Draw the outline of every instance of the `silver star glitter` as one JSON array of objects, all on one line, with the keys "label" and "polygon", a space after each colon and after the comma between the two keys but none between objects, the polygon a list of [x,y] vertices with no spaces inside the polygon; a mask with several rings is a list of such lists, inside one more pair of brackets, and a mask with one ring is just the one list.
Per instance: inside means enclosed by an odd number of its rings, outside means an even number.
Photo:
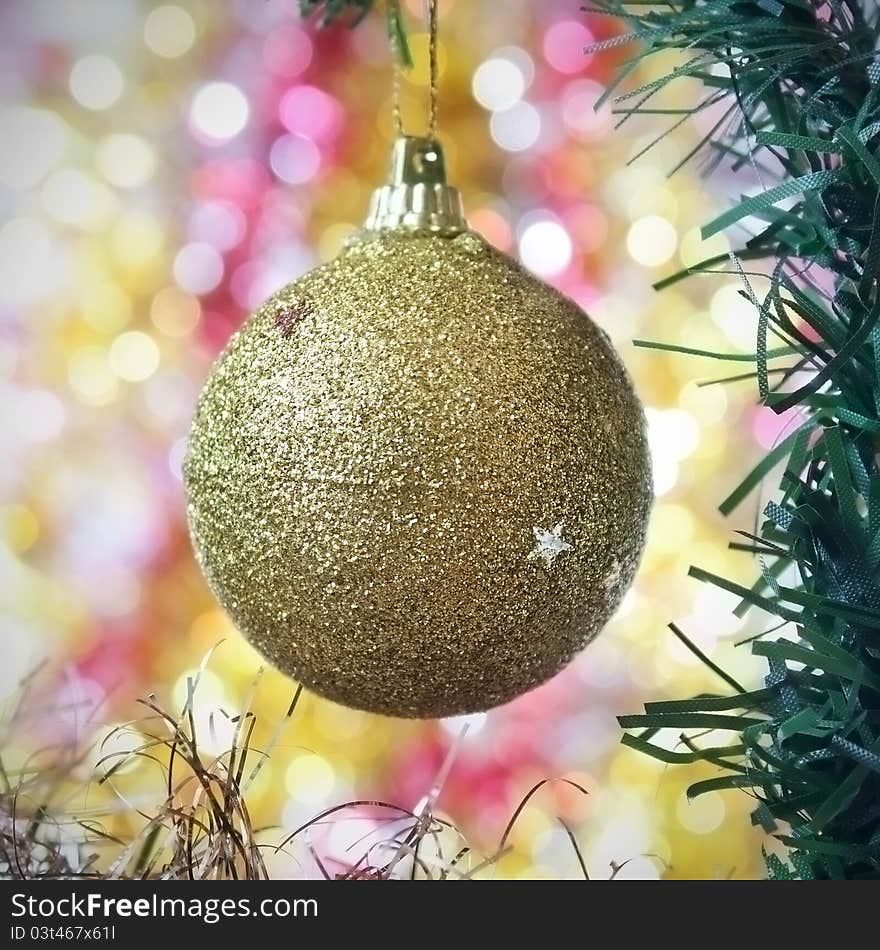
[{"label": "silver star glitter", "polygon": [[614,590],[619,583],[622,571],[622,564],[616,557],[612,563],[610,570],[601,583],[603,588]]},{"label": "silver star glitter", "polygon": [[564,522],[560,521],[549,531],[536,526],[532,529],[537,544],[528,556],[528,560],[542,559],[548,569],[552,568],[556,560],[560,555],[573,550],[573,546],[561,538],[564,527]]}]

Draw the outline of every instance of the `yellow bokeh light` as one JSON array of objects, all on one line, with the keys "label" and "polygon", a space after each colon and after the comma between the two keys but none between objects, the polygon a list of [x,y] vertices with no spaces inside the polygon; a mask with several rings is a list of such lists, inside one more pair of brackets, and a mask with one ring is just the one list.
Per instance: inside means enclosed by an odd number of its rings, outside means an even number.
[{"label": "yellow bokeh light", "polygon": [[199,707],[206,710],[215,710],[227,702],[227,696],[226,689],[222,680],[216,673],[209,669],[190,669],[184,671],[177,679],[171,691],[171,700],[175,710],[183,710],[192,689],[193,696],[197,697]]},{"label": "yellow bokeh light", "polygon": [[111,245],[113,256],[120,266],[131,271],[135,271],[148,269],[158,261],[164,246],[164,232],[160,222],[151,213],[140,211],[130,211],[121,217],[113,229],[111,237]]},{"label": "yellow bokeh light", "polygon": [[323,756],[312,753],[306,753],[295,758],[287,769],[285,776],[285,787],[293,798],[304,804],[319,804],[326,800],[333,791],[336,781],[334,770]]},{"label": "yellow bokeh light", "polygon": [[97,406],[107,404],[116,396],[119,382],[109,366],[107,351],[99,347],[87,346],[74,350],[70,356],[67,367],[69,384],[77,396],[84,403]]},{"label": "yellow bokeh light", "polygon": [[346,240],[357,230],[356,226],[347,222],[342,222],[337,224],[333,224],[324,229],[318,240],[318,253],[322,261],[329,261],[336,257],[342,249]]},{"label": "yellow bokeh light", "polygon": [[673,503],[662,503],[656,505],[652,513],[649,531],[649,542],[652,548],[668,553],[677,552],[688,543],[694,532],[694,518],[690,511],[682,505]]},{"label": "yellow bokeh light", "polygon": [[40,534],[40,525],[37,517],[31,509],[23,505],[17,504],[11,504],[0,509],[0,523],[6,543],[11,550],[17,553],[23,553],[32,547],[38,539]]},{"label": "yellow bokeh light", "polygon": [[[720,233],[704,240],[699,226],[689,230],[682,236],[679,251],[679,255],[682,265],[689,267],[695,266],[705,260],[721,255],[727,254],[730,250],[729,242],[724,234]],[[723,268],[726,264],[722,263],[718,266]]]},{"label": "yellow bokeh light", "polygon": [[170,60],[184,55],[193,45],[196,35],[195,24],[190,14],[180,6],[169,4],[156,7],[147,16],[144,27],[144,40],[149,49],[157,55]]},{"label": "yellow bokeh light", "polygon": [[185,337],[195,329],[201,317],[201,307],[198,299],[176,287],[166,287],[158,292],[153,299],[150,309],[151,320],[160,331],[170,337]]},{"label": "yellow bokeh light", "polygon": [[143,137],[125,133],[114,133],[107,136],[98,143],[95,156],[97,166],[102,175],[112,184],[122,188],[134,188],[144,185],[152,176],[155,170],[156,162],[155,151]]},{"label": "yellow bokeh light", "polygon": [[350,740],[362,733],[366,726],[366,714],[361,711],[343,707],[328,701],[318,703],[315,707],[314,716],[317,727],[328,737],[336,741],[343,741]]},{"label": "yellow bokeh light", "polygon": [[685,794],[679,798],[676,808],[676,815],[680,824],[688,830],[696,834],[707,834],[717,829],[724,820],[726,809],[722,796],[717,792],[709,792],[689,800]]},{"label": "yellow bokeh light", "polygon": [[636,220],[631,226],[627,235],[627,248],[632,258],[637,262],[647,267],[659,266],[670,260],[676,251],[678,240],[677,232],[669,220],[657,215],[647,215]]},{"label": "yellow bokeh light", "polygon": [[221,610],[209,610],[198,614],[191,624],[190,631],[191,636],[199,646],[210,648],[223,639],[231,632],[231,623]]},{"label": "yellow bokeh light", "polygon": [[118,336],[111,346],[109,356],[110,367],[117,376],[128,382],[139,382],[147,379],[157,371],[160,360],[160,352],[158,346],[151,336],[141,331],[129,331]]},{"label": "yellow bokeh light", "polygon": [[719,422],[726,414],[729,403],[729,398],[726,389],[721,385],[707,386],[699,386],[693,381],[689,381],[682,389],[679,395],[678,403],[680,408],[691,413],[698,419],[703,431],[701,439],[712,432],[705,433],[705,427],[710,424]]},{"label": "yellow bokeh light", "polygon": [[129,296],[121,286],[108,281],[90,281],[83,286],[79,298],[83,318],[90,326],[99,331],[109,333],[119,331],[130,321],[132,314],[132,304]]}]

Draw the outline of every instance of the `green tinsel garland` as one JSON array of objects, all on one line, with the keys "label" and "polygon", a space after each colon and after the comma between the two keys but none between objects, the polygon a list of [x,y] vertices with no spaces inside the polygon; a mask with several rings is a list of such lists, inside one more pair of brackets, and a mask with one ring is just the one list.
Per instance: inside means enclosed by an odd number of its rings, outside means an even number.
[{"label": "green tinsel garland", "polygon": [[[730,515],[773,470],[783,469],[778,493],[764,510],[763,524],[732,546],[757,558],[761,575],[750,589],[693,567],[690,574],[742,597],[742,610],[753,608],[773,619],[770,629],[750,642],[752,653],[765,659],[769,668],[762,689],[746,690],[718,669],[733,692],[646,705],[645,715],[620,717],[626,744],[668,763],[708,761],[722,774],[688,789],[691,796],[720,789],[743,788],[759,801],[752,818],[787,845],[790,864],[766,855],[771,878],[880,878],[880,354],[878,270],[880,262],[880,64],[878,60],[878,7],[874,1],[711,0],[650,5],[601,0],[591,9],[623,19],[642,48],[629,62],[618,82],[655,52],[677,50],[685,54],[677,69],[623,95],[629,115],[648,110],[646,103],[681,75],[700,79],[707,93],[695,106],[676,112],[678,122],[709,107],[719,117],[703,142],[711,163],[754,169],[761,188],[702,228],[704,238],[736,225],[745,236],[732,264],[759,316],[754,373],[761,402],[778,413],[799,406],[802,424],[770,452],[719,508]],[[740,262],[747,260],[769,261],[768,290],[757,296]],[[691,274],[726,267],[728,259],[718,256],[660,282],[663,287]],[[668,751],[652,741],[660,730],[681,731],[682,751]],[[730,735],[729,744],[707,748],[697,738],[706,729]]]},{"label": "green tinsel garland", "polygon": [[[641,50],[628,61],[615,87],[656,52],[680,51],[685,59],[677,69],[617,98],[628,114],[667,112],[679,123],[708,108],[717,119],[703,141],[682,162],[704,150],[710,168],[727,161],[736,169],[752,167],[762,188],[703,227],[704,238],[736,226],[745,236],[735,257],[717,256],[659,283],[665,287],[689,275],[732,266],[759,315],[754,374],[761,402],[779,413],[798,406],[804,421],[768,454],[719,508],[731,514],[770,473],[783,469],[778,495],[764,510],[764,523],[732,546],[757,558],[761,575],[751,589],[694,567],[690,574],[742,597],[742,610],[753,608],[773,618],[769,631],[751,640],[751,652],[765,659],[769,670],[762,688],[748,691],[688,644],[731,687],[732,693],[648,704],[644,715],[620,717],[626,744],[669,763],[709,762],[722,774],[692,786],[689,795],[739,787],[758,799],[754,820],[787,844],[790,864],[766,855],[771,878],[880,878],[880,444],[880,64],[877,51],[880,16],[875,0],[749,0],[684,0],[662,3],[597,0],[584,10],[623,19]],[[654,96],[683,75],[702,81],[707,93],[689,109],[658,110]],[[318,11],[324,22],[367,13],[372,0],[301,0],[304,14]],[[768,290],[758,296],[741,262],[768,261]],[[663,729],[677,730],[686,751],[668,751],[651,740]],[[699,737],[708,729],[730,735],[729,744],[705,748]],[[390,1],[391,29],[401,31],[398,4]],[[620,37],[596,45],[594,52],[627,40]],[[742,355],[704,354],[715,359],[742,360]],[[694,354],[687,347],[652,345]]]}]

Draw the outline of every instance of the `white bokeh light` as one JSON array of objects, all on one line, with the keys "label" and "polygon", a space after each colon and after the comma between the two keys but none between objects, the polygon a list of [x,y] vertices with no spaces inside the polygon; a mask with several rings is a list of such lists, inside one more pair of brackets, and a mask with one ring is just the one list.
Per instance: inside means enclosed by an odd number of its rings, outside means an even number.
[{"label": "white bokeh light", "polygon": [[0,304],[15,309],[32,305],[56,290],[69,264],[68,257],[53,240],[52,235],[39,218],[22,217],[9,220],[0,229]]},{"label": "white bokeh light", "polygon": [[250,114],[250,107],[247,99],[239,87],[229,82],[218,81],[205,84],[198,91],[193,99],[190,109],[190,121],[193,129],[208,140],[219,143],[228,141],[240,133],[246,127]]},{"label": "white bokeh light", "polygon": [[195,730],[200,746],[207,751],[215,753],[226,752],[230,749],[236,730],[236,721],[223,711],[229,707],[229,700],[224,683],[214,671],[192,669],[183,673],[174,684],[172,696],[175,707],[181,710],[189,702],[192,695],[191,707],[195,724]]},{"label": "white bokeh light", "polygon": [[490,133],[496,144],[507,151],[518,152],[528,149],[538,141],[541,133],[541,117],[537,109],[529,103],[521,101],[503,111],[494,112],[490,121]]},{"label": "white bokeh light", "polygon": [[118,202],[114,192],[97,180],[75,168],[61,168],[50,175],[41,187],[42,202],[49,215],[57,221],[86,229],[98,230],[108,223],[117,207]]},{"label": "white bokeh light", "polygon": [[53,393],[47,390],[9,388],[3,387],[2,396],[6,410],[0,423],[0,436],[8,443],[10,439],[20,444],[47,442],[56,439],[63,430],[67,416],[67,411],[63,402]]},{"label": "white bokeh light", "polygon": [[244,237],[247,230],[247,220],[240,208],[230,202],[218,201],[209,201],[196,206],[190,216],[189,235],[194,242],[204,242],[220,250],[228,250],[236,246]]},{"label": "white bokeh light", "polygon": [[205,242],[192,242],[181,248],[175,257],[173,271],[176,282],[182,289],[196,295],[209,293],[218,286],[223,276],[224,266],[222,257],[213,246]]},{"label": "white bokeh light", "polygon": [[565,270],[571,261],[573,250],[571,239],[564,227],[556,220],[544,218],[526,224],[522,229],[519,241],[519,253],[522,263],[530,270],[543,277],[553,276]]},{"label": "white bokeh light", "polygon": [[188,441],[185,437],[181,437],[174,442],[168,452],[167,461],[169,470],[176,480],[182,481],[183,477],[183,465],[187,450]]},{"label": "white bokeh light", "polygon": [[454,739],[461,737],[464,731],[471,737],[481,732],[486,726],[488,718],[487,713],[474,713],[440,719],[439,724],[441,729]]},{"label": "white bokeh light", "polygon": [[697,422],[691,414],[681,409],[667,409],[662,412],[658,422],[670,447],[670,451],[679,459],[685,458],[693,453],[699,444],[700,436],[700,430]]},{"label": "white bokeh light", "polygon": [[506,57],[496,56],[484,61],[475,71],[472,83],[473,96],[485,109],[492,111],[499,111],[509,109],[522,98],[527,86],[526,77],[518,64]]},{"label": "white bokeh light", "polygon": [[87,108],[98,111],[106,109],[113,105],[121,96],[124,86],[123,74],[114,60],[104,55],[92,54],[79,59],[74,65],[70,73],[69,84],[70,91],[75,100]]},{"label": "white bokeh light", "polygon": [[688,412],[678,409],[660,410],[648,407],[645,412],[648,425],[648,436],[652,460],[655,495],[660,497],[673,489],[678,480],[680,462],[695,451],[699,443],[700,431],[696,419]]},{"label": "white bokeh light", "polygon": [[16,189],[26,189],[34,186],[46,175],[63,156],[67,143],[67,127],[57,115],[46,110],[26,107],[5,107],[0,110],[0,134],[4,143],[0,153],[0,183]]},{"label": "white bokeh light", "polygon": [[738,349],[744,352],[752,352],[756,349],[759,318],[759,308],[741,292],[745,289],[741,283],[732,283],[721,287],[713,294],[710,304],[710,315],[713,321],[722,331],[730,342]]},{"label": "white bokeh light", "polygon": [[302,184],[314,178],[321,166],[321,154],[314,142],[304,136],[295,134],[287,134],[276,140],[270,151],[270,165],[275,174],[284,181],[291,184]]}]

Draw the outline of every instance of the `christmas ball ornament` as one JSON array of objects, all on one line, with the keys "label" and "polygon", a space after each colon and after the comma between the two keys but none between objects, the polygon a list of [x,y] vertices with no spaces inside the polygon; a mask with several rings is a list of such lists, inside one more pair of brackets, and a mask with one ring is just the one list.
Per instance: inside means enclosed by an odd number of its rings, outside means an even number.
[{"label": "christmas ball ornament", "polygon": [[368,224],[336,259],[277,292],[235,335],[214,367],[197,406],[185,468],[189,521],[197,556],[211,587],[241,632],[275,665],[321,695],[347,705],[396,716],[437,717],[482,710],[506,702],[553,676],[603,627],[630,583],[642,550],[652,493],[644,417],[626,372],[604,333],[572,302],[467,229],[457,191],[446,184],[441,147],[431,139],[404,137],[396,143],[390,183],[376,194]]}]

